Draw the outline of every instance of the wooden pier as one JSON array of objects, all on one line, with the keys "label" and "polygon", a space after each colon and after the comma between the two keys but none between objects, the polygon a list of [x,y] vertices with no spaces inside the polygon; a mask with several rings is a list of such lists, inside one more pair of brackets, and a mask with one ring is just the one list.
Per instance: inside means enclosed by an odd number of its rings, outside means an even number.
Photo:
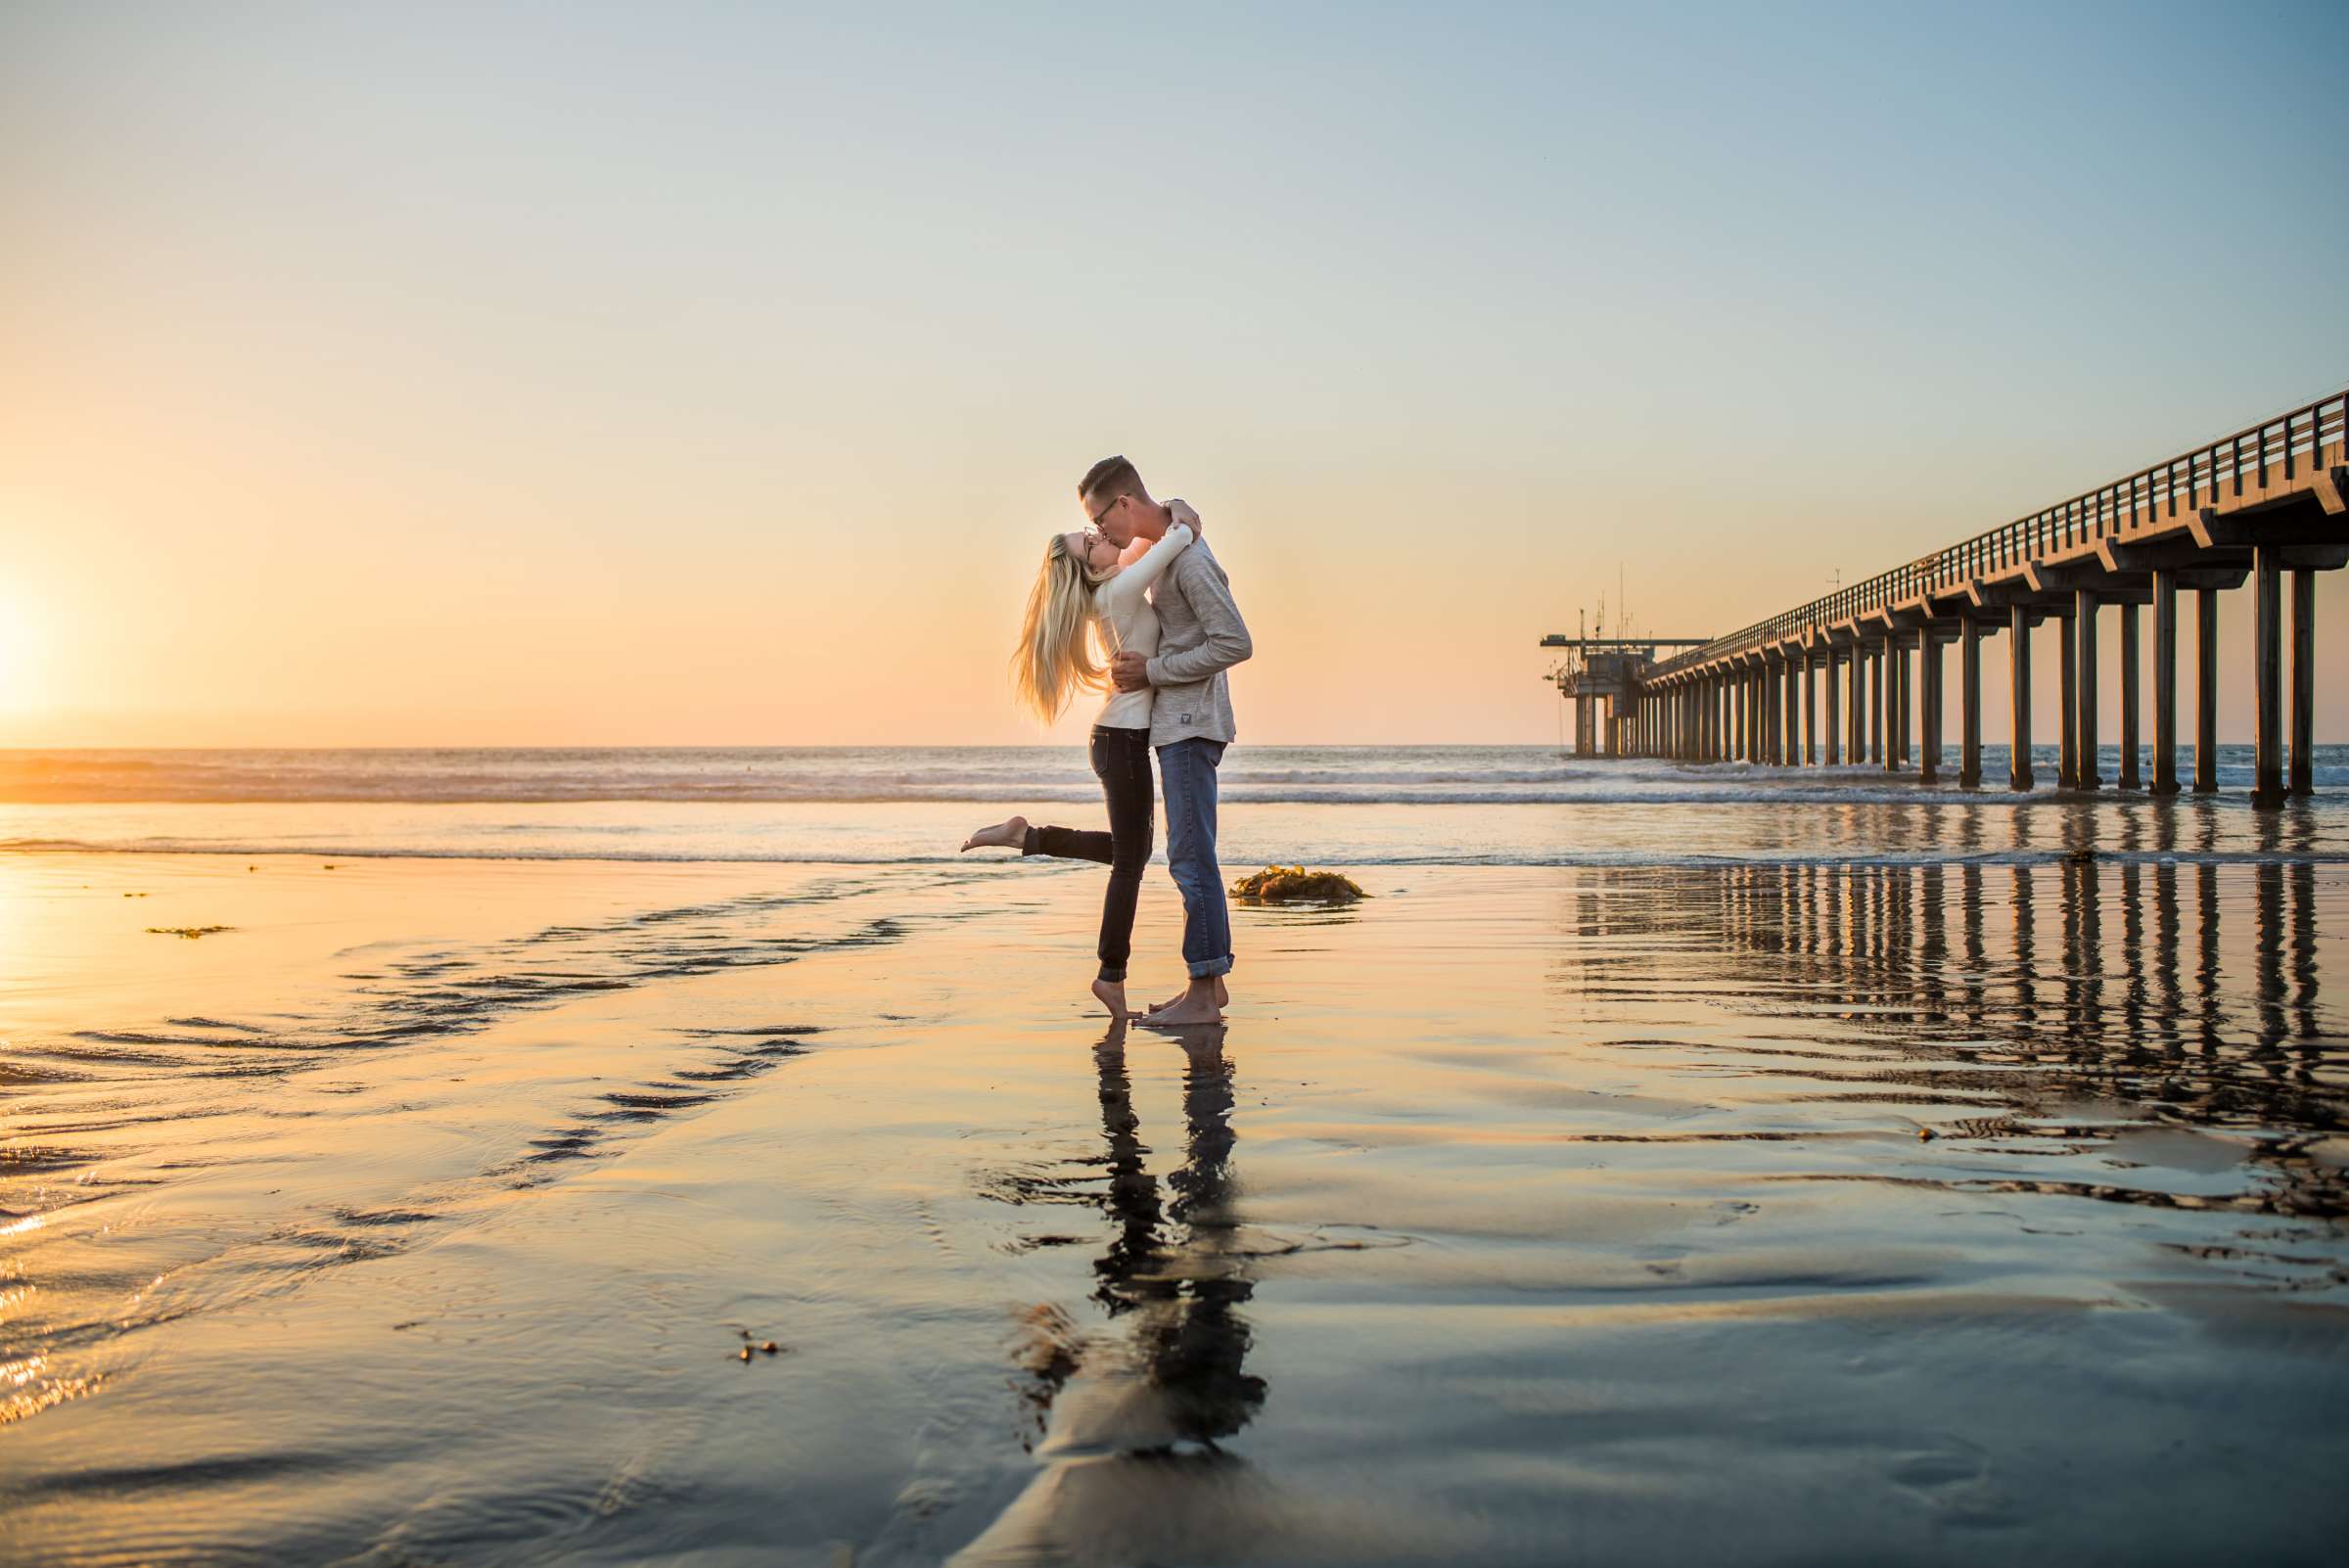
[{"label": "wooden pier", "polygon": [[[2216,791],[2216,596],[2249,584],[2253,597],[2255,803],[2268,807],[2312,790],[2315,573],[2349,566],[2349,392],[2289,411],[1676,656],[1622,662],[1610,734],[1624,753],[1700,762],[1740,761],[1791,766],[1864,763],[1931,783],[1943,778],[1944,649],[1958,648],[1958,784],[1982,786],[1981,646],[1992,635],[2010,636],[2011,789],[2033,789],[2031,673],[2035,629],[2057,623],[2059,788],[2098,790],[2100,618],[2110,608],[2117,623],[2121,701],[2117,788],[2178,792],[2178,596],[2190,593],[2196,631],[2192,790]],[[2152,609],[2151,778],[2141,778],[2141,609]],[[2281,653],[2286,615],[2292,629],[2288,684]]]}]

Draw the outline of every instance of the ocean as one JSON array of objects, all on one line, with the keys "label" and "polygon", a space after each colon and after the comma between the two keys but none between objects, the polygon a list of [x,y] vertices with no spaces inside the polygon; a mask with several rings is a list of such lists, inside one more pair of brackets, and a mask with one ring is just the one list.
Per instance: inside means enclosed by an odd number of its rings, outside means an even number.
[{"label": "ocean", "polygon": [[[253,750],[19,752],[0,754],[0,850],[872,864],[952,860],[967,830],[1012,811],[1079,827],[1101,822],[1099,791],[1080,747],[950,748]],[[1238,744],[1221,771],[1225,864],[1666,865],[1754,861],[1922,863],[1969,858],[2046,860],[2081,848],[2145,857],[2349,857],[2349,746],[2317,749],[2315,797],[2280,814],[2249,809],[2250,748],[2221,748],[2218,795],[2156,802],[2140,793],[2007,792],[2005,748],[1986,748],[1987,790],[1929,787],[1868,767],[1819,769],[1566,759],[1551,747],[1262,747]],[[2103,748],[2101,773],[2108,782],[2118,773],[2118,749]],[[2054,777],[2054,752],[2035,753],[2039,777]]]}]

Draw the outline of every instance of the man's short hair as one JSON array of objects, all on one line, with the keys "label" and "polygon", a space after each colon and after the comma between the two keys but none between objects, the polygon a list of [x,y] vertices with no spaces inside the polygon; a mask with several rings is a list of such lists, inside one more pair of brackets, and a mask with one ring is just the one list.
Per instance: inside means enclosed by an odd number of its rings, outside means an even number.
[{"label": "man's short hair", "polygon": [[1146,496],[1147,492],[1133,464],[1122,454],[1103,459],[1093,465],[1079,483],[1080,501],[1088,504],[1095,500],[1108,500],[1120,495]]}]

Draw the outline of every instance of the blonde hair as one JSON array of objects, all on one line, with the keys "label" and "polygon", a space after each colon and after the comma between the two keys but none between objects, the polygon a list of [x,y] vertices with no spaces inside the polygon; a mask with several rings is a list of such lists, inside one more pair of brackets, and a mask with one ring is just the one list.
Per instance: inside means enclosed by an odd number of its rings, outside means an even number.
[{"label": "blonde hair", "polygon": [[1017,644],[1011,656],[1013,684],[1020,701],[1047,724],[1057,719],[1078,691],[1107,689],[1107,672],[1092,608],[1093,588],[1110,575],[1093,573],[1086,561],[1068,552],[1063,534],[1052,535],[1030,592]]}]

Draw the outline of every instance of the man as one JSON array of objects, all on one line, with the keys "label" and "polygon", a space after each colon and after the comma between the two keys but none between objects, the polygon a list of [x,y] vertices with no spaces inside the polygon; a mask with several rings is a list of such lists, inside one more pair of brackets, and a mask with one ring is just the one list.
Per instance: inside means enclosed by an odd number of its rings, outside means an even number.
[{"label": "man", "polygon": [[[1155,688],[1150,743],[1159,760],[1171,873],[1184,899],[1185,925],[1182,951],[1191,980],[1185,992],[1143,1017],[1145,1025],[1174,1026],[1219,1022],[1229,994],[1223,978],[1233,966],[1228,911],[1217,853],[1217,770],[1225,748],[1237,737],[1225,671],[1252,656],[1252,642],[1220,564],[1202,539],[1186,548],[1152,590],[1161,636],[1156,656],[1121,653],[1112,661],[1111,677],[1121,692]],[[1152,500],[1131,462],[1120,455],[1094,464],[1078,487],[1088,522],[1121,548],[1137,538],[1163,537],[1173,518],[1167,507]]]}]

